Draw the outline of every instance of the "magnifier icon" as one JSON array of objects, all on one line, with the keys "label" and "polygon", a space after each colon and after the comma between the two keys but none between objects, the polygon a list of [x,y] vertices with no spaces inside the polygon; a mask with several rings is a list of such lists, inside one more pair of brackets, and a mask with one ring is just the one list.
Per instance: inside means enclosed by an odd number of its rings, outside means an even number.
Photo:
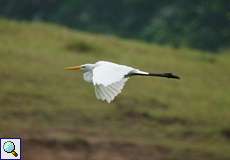
[{"label": "magnifier icon", "polygon": [[16,158],[18,155],[15,150],[15,146],[13,142],[12,141],[8,141],[3,144],[3,149],[5,152],[13,154]]}]

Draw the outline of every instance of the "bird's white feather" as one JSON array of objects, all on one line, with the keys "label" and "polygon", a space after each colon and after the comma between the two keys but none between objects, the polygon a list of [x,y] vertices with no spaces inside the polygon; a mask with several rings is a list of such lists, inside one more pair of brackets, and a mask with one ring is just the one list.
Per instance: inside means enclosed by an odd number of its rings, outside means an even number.
[{"label": "bird's white feather", "polygon": [[102,101],[106,101],[109,103],[120,93],[123,88],[125,84],[125,82],[129,79],[125,76],[130,73],[134,73],[149,74],[146,72],[144,72],[134,68],[128,66],[116,64],[111,62],[104,61],[100,61],[94,64],[88,64],[84,65],[84,79],[88,82],[93,83],[95,87],[95,92],[97,99],[104,100]]},{"label": "bird's white feather", "polygon": [[105,99],[109,104],[113,98],[112,94],[111,96],[106,87],[101,87],[101,89],[105,96]]},{"label": "bird's white feather", "polygon": [[88,72],[84,72],[83,76],[84,80],[91,83],[93,79],[93,72],[91,71],[86,71]]},{"label": "bird's white feather", "polygon": [[96,89],[99,96],[99,99],[103,100],[107,99],[106,98],[104,94],[100,87],[101,86],[96,86],[96,88],[94,89]]},{"label": "bird's white feather", "polygon": [[101,96],[98,89],[97,90],[97,86],[95,86],[95,94],[97,99],[101,99]]},{"label": "bird's white feather", "polygon": [[121,81],[125,76],[126,75],[131,72],[137,70],[131,67],[126,66],[113,63],[109,62],[107,62],[101,61],[96,63],[96,67],[93,70],[93,84],[95,85],[99,85],[108,86],[114,83]]},{"label": "bird's white feather", "polygon": [[124,86],[126,81],[129,79],[127,78],[123,78],[123,79],[117,82],[111,84],[107,86],[101,85],[103,84],[97,85],[95,85],[95,92],[96,96],[98,99],[107,101],[109,103],[120,93]]}]

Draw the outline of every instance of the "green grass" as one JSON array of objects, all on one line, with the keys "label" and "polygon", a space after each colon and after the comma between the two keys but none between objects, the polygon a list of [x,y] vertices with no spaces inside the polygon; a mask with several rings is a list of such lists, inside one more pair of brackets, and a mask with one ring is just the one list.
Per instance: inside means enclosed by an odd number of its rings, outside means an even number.
[{"label": "green grass", "polygon": [[[230,159],[230,84],[230,58],[229,49],[218,55],[207,54],[200,51],[185,49],[176,49],[147,44],[140,42],[108,36],[78,32],[62,27],[50,24],[38,23],[17,22],[0,19],[0,122],[1,136],[14,135],[23,136],[24,131],[32,137],[34,132],[45,132],[52,131],[51,136],[58,140],[63,138],[72,139],[88,135],[98,138],[105,138],[112,141],[125,141],[137,144],[154,145],[161,145],[170,149],[170,159],[200,159]],[[181,81],[156,78],[136,77],[129,80],[122,93],[110,104],[99,101],[95,98],[93,87],[82,79],[82,73],[67,72],[62,68],[68,66],[95,62],[99,60],[106,60],[129,65],[148,71],[156,72],[165,71],[175,72],[182,77]],[[63,134],[55,131],[55,130],[64,130]],[[75,133],[64,132],[72,129]]]}]

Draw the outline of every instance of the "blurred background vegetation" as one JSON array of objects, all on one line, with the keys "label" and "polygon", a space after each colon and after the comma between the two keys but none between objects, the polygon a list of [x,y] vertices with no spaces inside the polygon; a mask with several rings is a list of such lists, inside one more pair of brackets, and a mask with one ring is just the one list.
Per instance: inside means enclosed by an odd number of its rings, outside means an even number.
[{"label": "blurred background vegetation", "polygon": [[[229,10],[229,0],[190,1],[176,0],[172,1],[168,0],[92,0],[88,1],[80,0],[0,0],[0,137],[21,137],[23,141],[23,153],[26,160],[55,160],[59,159],[72,160],[185,160],[230,160],[230,89]],[[182,77],[181,81],[167,79],[135,77],[131,78],[120,95],[110,104],[97,100],[94,94],[94,88],[84,81],[80,73],[64,71],[63,67],[95,62],[99,60],[106,60],[139,68],[146,71],[159,72],[174,72]]]},{"label": "blurred background vegetation", "polygon": [[211,0],[207,1],[195,0],[191,1],[185,0],[119,0],[91,0],[86,2],[85,0],[28,0],[0,0],[0,15],[17,19],[23,19],[37,21],[49,21],[67,25],[71,27],[87,31],[96,32],[100,32],[110,34],[114,34],[125,37],[136,38],[150,42],[155,42],[161,44],[168,44],[175,47],[184,46],[211,51],[218,51],[229,46],[230,42],[230,4],[229,0]]}]

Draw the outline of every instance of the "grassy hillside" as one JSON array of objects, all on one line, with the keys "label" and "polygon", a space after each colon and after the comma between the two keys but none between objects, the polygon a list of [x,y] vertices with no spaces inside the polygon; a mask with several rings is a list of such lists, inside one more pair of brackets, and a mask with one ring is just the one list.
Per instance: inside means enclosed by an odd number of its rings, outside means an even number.
[{"label": "grassy hillside", "polygon": [[[218,55],[213,55],[185,49],[176,49],[147,44],[118,38],[72,31],[66,28],[48,24],[38,23],[15,22],[1,19],[0,24],[0,131],[0,136],[22,136],[24,141],[26,159],[109,159],[153,159],[172,159],[179,160],[188,159],[217,160],[230,159],[230,84],[230,54],[226,52]],[[148,71],[172,71],[183,77],[180,81],[168,79],[135,77],[129,80],[122,93],[117,97],[113,103],[109,104],[96,100],[93,87],[84,81],[81,73],[68,72],[62,69],[66,66],[76,65],[86,63],[93,63],[99,60],[106,60],[129,65]],[[38,152],[37,158],[32,158],[33,152]]]}]

